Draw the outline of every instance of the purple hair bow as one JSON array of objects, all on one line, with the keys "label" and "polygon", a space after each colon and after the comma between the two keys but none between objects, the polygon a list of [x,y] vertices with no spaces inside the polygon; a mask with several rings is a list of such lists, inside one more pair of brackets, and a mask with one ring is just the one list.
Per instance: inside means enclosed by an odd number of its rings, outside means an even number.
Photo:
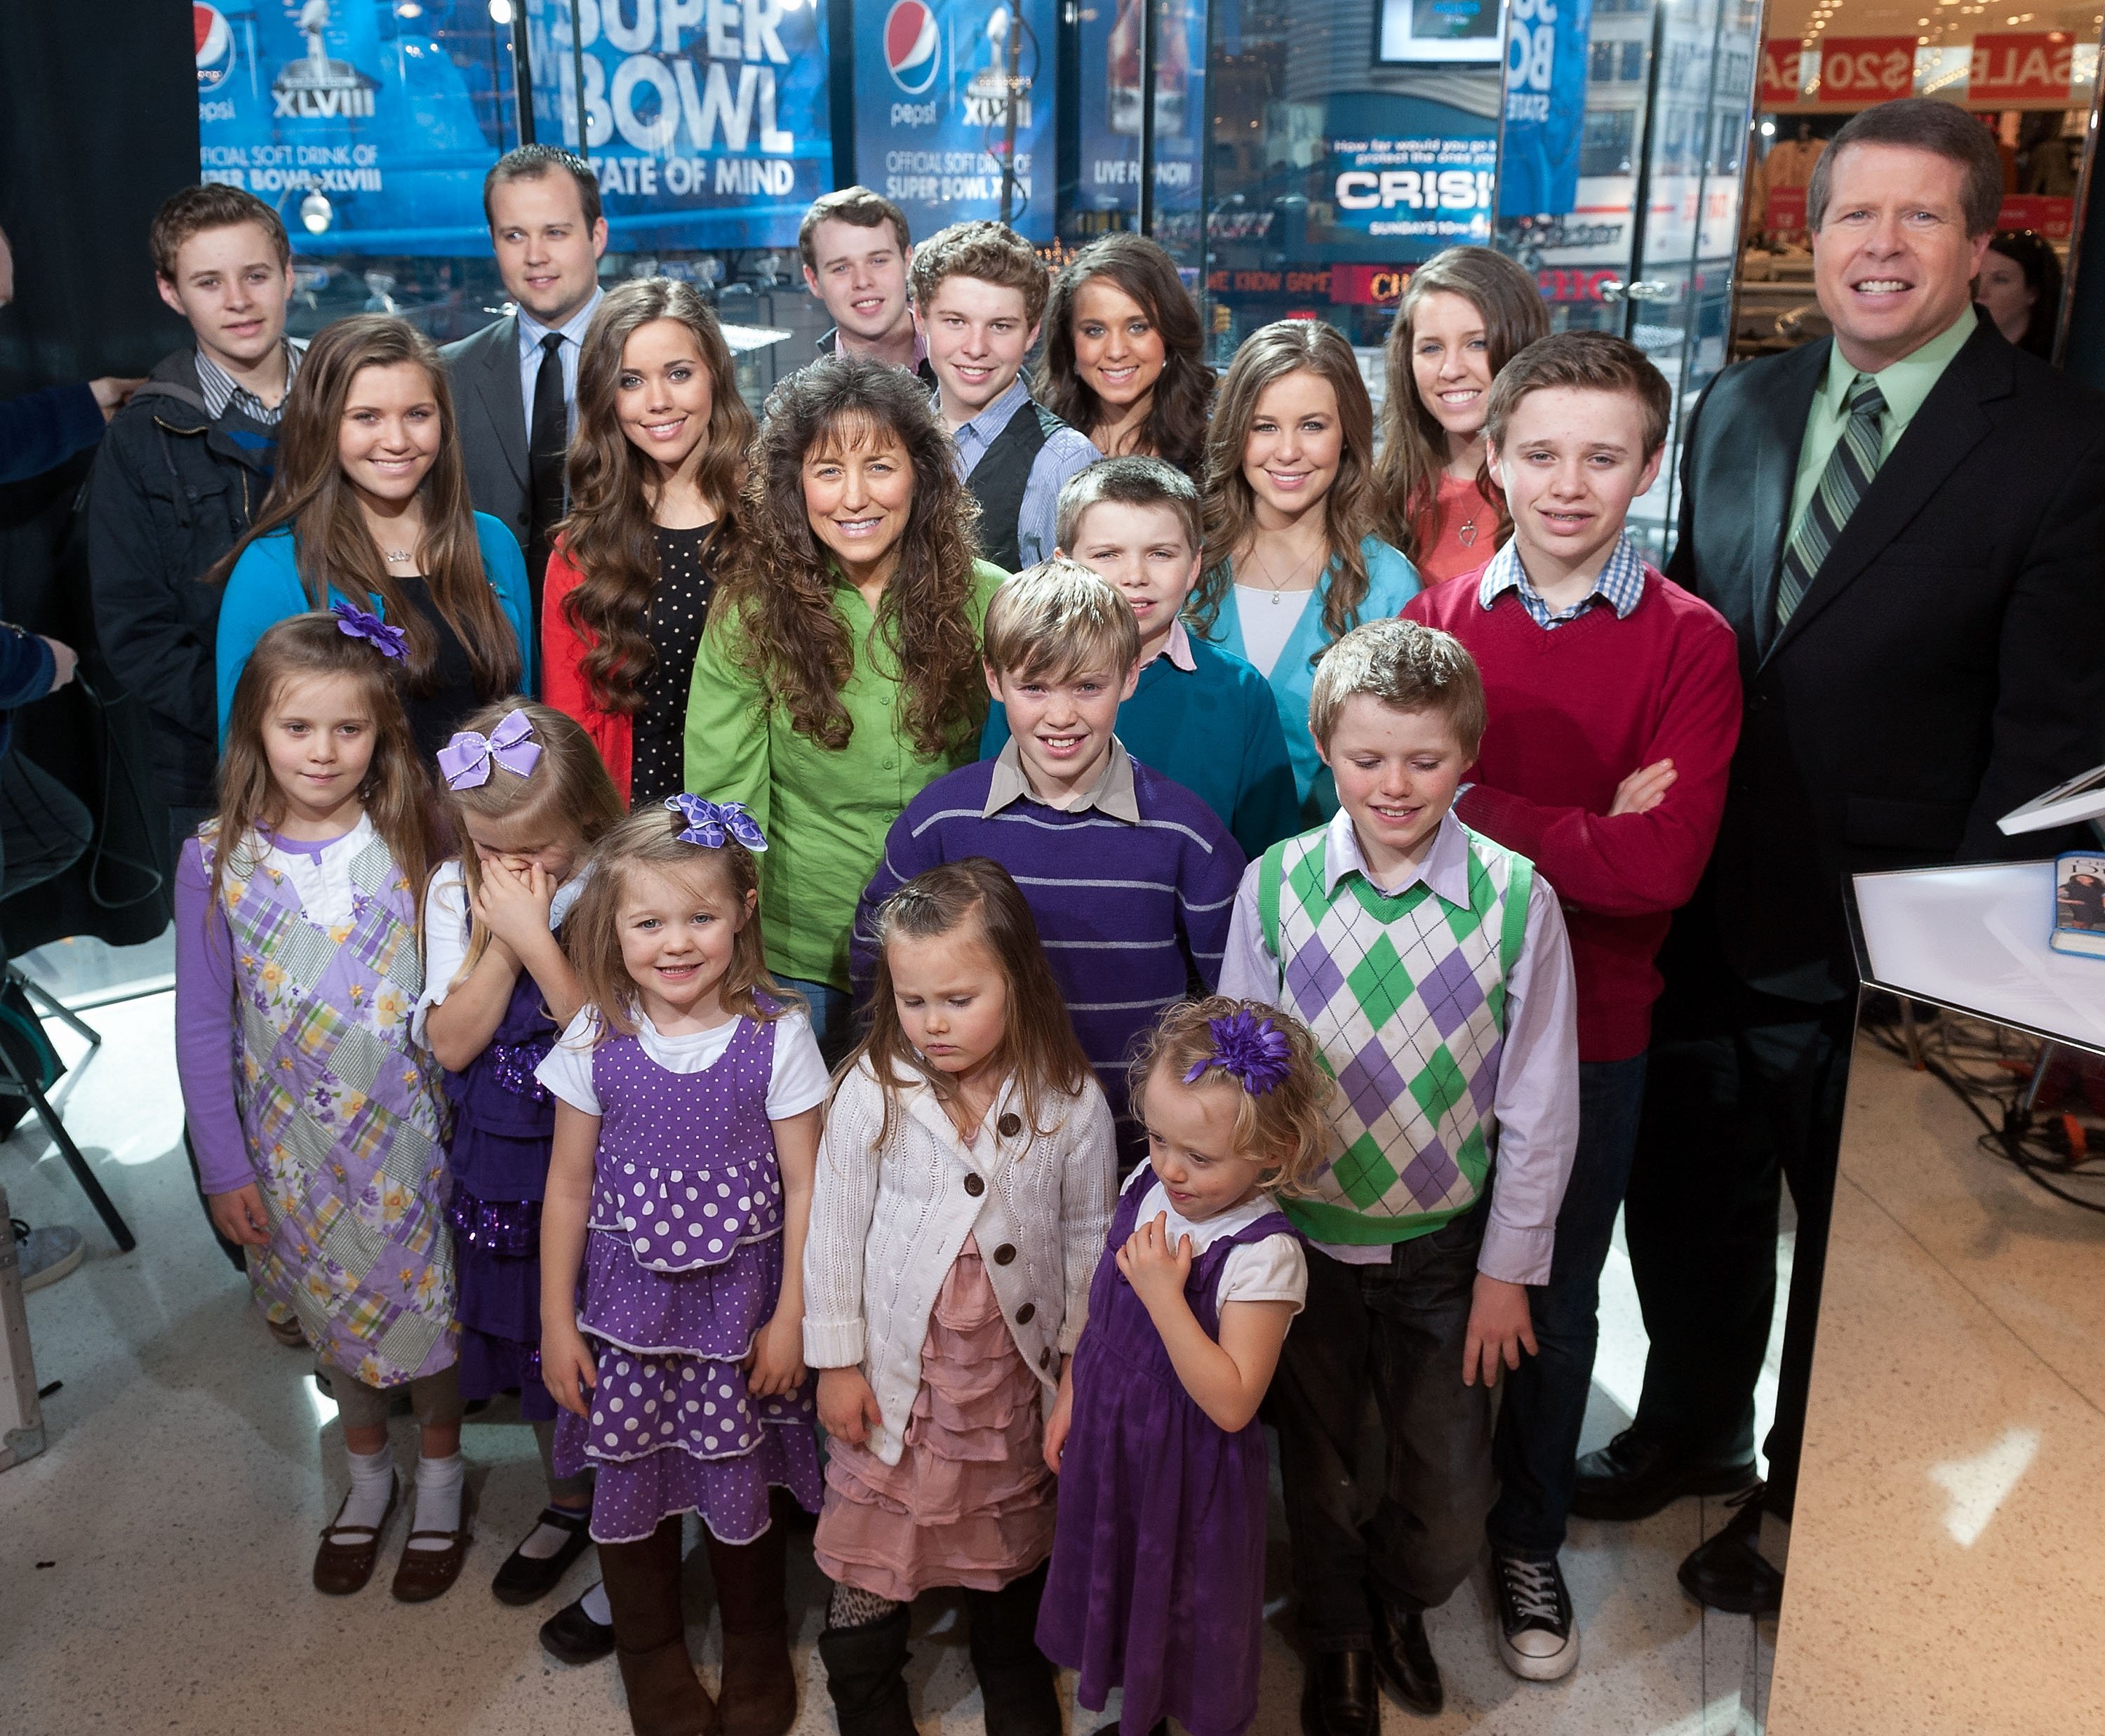
[{"label": "purple hair bow", "polygon": [[339,632],[347,637],[364,641],[390,660],[400,660],[405,656],[406,637],[404,629],[388,624],[377,615],[360,610],[348,602],[339,602],[332,606]]},{"label": "purple hair bow", "polygon": [[449,790],[458,790],[480,786],[487,782],[493,763],[523,778],[531,773],[543,751],[532,739],[532,722],[523,709],[514,709],[486,736],[473,731],[458,731],[437,754],[437,765]]},{"label": "purple hair bow", "polygon": [[682,841],[708,848],[721,848],[728,837],[756,854],[768,848],[763,834],[743,803],[734,802],[719,804],[690,794],[684,793],[664,799],[664,807],[681,815],[687,824],[678,835]]},{"label": "purple hair bow", "polygon": [[1286,1036],[1274,1023],[1245,1009],[1208,1022],[1213,1044],[1213,1054],[1190,1067],[1183,1076],[1185,1084],[1196,1084],[1209,1069],[1218,1068],[1234,1076],[1250,1094],[1267,1094],[1285,1080],[1291,1069],[1291,1046]]}]

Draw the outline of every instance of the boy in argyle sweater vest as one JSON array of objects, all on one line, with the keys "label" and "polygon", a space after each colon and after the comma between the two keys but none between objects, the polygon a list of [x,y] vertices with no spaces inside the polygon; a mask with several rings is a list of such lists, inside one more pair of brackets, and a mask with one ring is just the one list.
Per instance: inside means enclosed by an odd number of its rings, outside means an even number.
[{"label": "boy in argyle sweater vest", "polygon": [[[1443,1693],[1423,1622],[1468,1573],[1494,1492],[1490,1385],[1535,1348],[1525,1286],[1545,1281],[1577,1134],[1578,1076],[1571,960],[1558,901],[1526,858],[1469,830],[1449,812],[1486,727],[1482,684],[1469,654],[1449,634],[1385,618],[1347,633],[1318,665],[1311,703],[1311,731],[1337,783],[1341,809],[1328,825],[1272,847],[1243,877],[1231,925],[1221,991],[1279,1004],[1307,1023],[1337,1085],[1329,1108],[1337,1143],[1309,1197],[1283,1203],[1310,1243],[1307,1312],[1289,1337],[1272,1388],[1301,1626],[1313,1653],[1301,1708],[1307,1736],[1370,1736],[1379,1725],[1378,1676],[1412,1710],[1437,1711]],[[1382,1486],[1363,1499],[1354,1472],[1361,1403],[1373,1389],[1388,1449]]]}]

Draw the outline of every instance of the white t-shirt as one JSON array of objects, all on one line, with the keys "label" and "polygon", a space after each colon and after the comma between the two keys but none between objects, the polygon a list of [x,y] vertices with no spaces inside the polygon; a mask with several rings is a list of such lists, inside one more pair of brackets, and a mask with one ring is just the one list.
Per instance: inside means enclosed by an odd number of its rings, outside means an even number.
[{"label": "white t-shirt", "polygon": [[1268,679],[1314,593],[1313,589],[1276,592],[1268,587],[1252,587],[1236,583],[1234,592],[1244,642],[1244,656],[1259,673]]},{"label": "white t-shirt", "polygon": [[318,847],[293,842],[282,846],[262,834],[251,836],[246,853],[257,868],[284,874],[297,892],[304,916],[312,925],[326,929],[351,920],[357,889],[350,877],[352,864],[377,835],[369,817],[362,812],[351,830]]},{"label": "white t-shirt", "polygon": [[[1298,1237],[1284,1232],[1231,1250],[1224,1260],[1216,1291],[1217,1306],[1231,1302],[1284,1301],[1291,1303],[1297,1314],[1303,1307],[1307,1277],[1306,1259]],[[1220,1237],[1235,1234],[1277,1208],[1268,1196],[1260,1194],[1240,1206],[1200,1221],[1188,1220],[1174,1209],[1150,1166],[1142,1163],[1125,1182],[1124,1190],[1143,1185],[1148,1189],[1140,1203],[1135,1227],[1164,1213],[1172,1248],[1178,1237],[1189,1236],[1195,1259]]]},{"label": "white t-shirt", "polygon": [[[445,1001],[466,960],[470,942],[470,916],[464,875],[459,858],[445,861],[433,875],[427,888],[423,911],[424,991],[411,1013],[412,1040],[422,1042],[428,1011]],[[549,911],[549,929],[556,932],[588,879],[588,870],[578,874],[556,890]]]},{"label": "white t-shirt", "polygon": [[[770,1121],[784,1121],[825,1102],[830,1081],[807,1015],[793,1010],[777,1019],[766,1112]],[[592,1063],[597,1010],[588,1005],[578,1013],[537,1071],[537,1078],[553,1095],[584,1113],[597,1116],[601,1110],[593,1085]],[[706,1069],[725,1053],[740,1022],[737,1018],[699,1032],[668,1036],[660,1034],[646,1015],[640,1015],[638,1038],[644,1052],[656,1063],[677,1074],[692,1074]]]}]

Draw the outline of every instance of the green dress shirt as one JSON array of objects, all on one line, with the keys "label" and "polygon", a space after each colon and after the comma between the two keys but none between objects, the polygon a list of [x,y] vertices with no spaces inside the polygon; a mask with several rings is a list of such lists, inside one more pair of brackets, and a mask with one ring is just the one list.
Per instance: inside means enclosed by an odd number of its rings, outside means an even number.
[{"label": "green dress shirt", "polygon": [[[880,862],[887,832],[911,799],[935,778],[977,758],[981,718],[975,717],[947,754],[923,758],[893,722],[899,679],[871,655],[874,614],[856,588],[842,579],[832,594],[855,647],[855,668],[840,696],[853,727],[847,745],[834,752],[797,732],[784,709],[769,704],[765,678],[741,657],[741,633],[730,609],[710,612],[695,665],[686,724],[685,787],[712,800],[744,802],[766,836],[769,848],[761,857],[760,907],[770,969],[778,975],[850,989],[848,942],[859,896]],[[990,563],[977,561],[969,609],[976,637],[991,596],[1009,575]]]},{"label": "green dress shirt", "polygon": [[[1976,310],[1969,304],[1951,326],[1907,356],[1868,377],[1875,379],[1888,406],[1882,426],[1880,463],[1889,455],[1941,376],[1976,329]],[[1826,376],[1814,397],[1802,441],[1784,547],[1788,548],[1845,425],[1844,405],[1848,391],[1861,374],[1844,356],[1839,342],[1833,342]]]}]

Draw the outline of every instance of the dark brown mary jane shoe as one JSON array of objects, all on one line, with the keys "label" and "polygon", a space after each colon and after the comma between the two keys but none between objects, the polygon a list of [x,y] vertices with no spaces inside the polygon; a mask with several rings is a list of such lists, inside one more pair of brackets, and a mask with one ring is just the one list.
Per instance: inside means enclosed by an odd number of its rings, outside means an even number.
[{"label": "dark brown mary jane shoe", "polygon": [[[392,1595],[399,1602],[419,1603],[436,1599],[450,1589],[458,1577],[471,1543],[476,1500],[472,1488],[463,1488],[459,1528],[451,1531],[419,1530],[410,1532],[400,1557],[392,1585]],[[447,1539],[444,1548],[421,1549],[410,1546],[421,1538]]]},{"label": "dark brown mary jane shoe", "polygon": [[349,1491],[339,1507],[337,1520],[324,1528],[314,1564],[312,1578],[315,1590],[330,1595],[347,1595],[362,1590],[371,1578],[376,1561],[379,1539],[394,1511],[400,1493],[400,1478],[392,1478],[387,1506],[378,1526],[348,1526],[339,1523],[349,1500]]}]

